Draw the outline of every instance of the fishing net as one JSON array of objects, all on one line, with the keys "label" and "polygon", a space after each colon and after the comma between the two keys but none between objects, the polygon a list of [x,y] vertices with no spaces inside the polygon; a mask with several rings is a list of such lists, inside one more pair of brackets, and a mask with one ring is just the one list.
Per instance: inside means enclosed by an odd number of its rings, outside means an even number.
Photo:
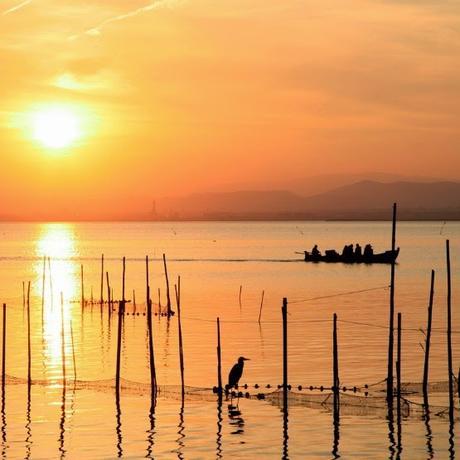
[{"label": "fishing net", "polygon": [[[387,417],[388,407],[386,396],[386,385],[383,381],[361,387],[342,387],[338,395],[333,392],[330,387],[300,387],[291,388],[288,392],[288,403],[290,407],[304,407],[332,411],[335,403],[339,402],[341,415],[349,415],[383,417]],[[283,402],[283,390],[277,386],[267,385],[263,388],[257,385],[250,386],[246,384],[234,389],[224,399],[248,399],[265,401],[275,406],[282,408]],[[406,382],[401,385],[401,416],[406,418],[413,416],[419,417],[427,412],[423,400],[423,387],[421,383],[413,382]],[[431,413],[441,417],[448,417],[448,396],[449,382],[445,381],[429,383],[428,388],[428,397],[436,397],[436,404],[430,404],[429,409]],[[102,392],[115,392],[115,379],[96,380],[92,381],[74,380],[69,378],[66,383],[68,387],[78,390],[86,390]],[[217,392],[216,388],[184,386],[184,400],[194,400],[215,402],[217,398]],[[120,379],[121,395],[145,396],[151,397],[151,387],[149,383],[136,382],[128,379]],[[158,385],[156,394],[157,398],[163,398],[180,400],[182,396],[182,387],[178,385]],[[43,386],[62,386],[62,380],[53,381],[47,380],[32,380],[30,385]],[[20,378],[7,375],[5,384],[10,385],[27,385],[27,379]],[[460,408],[454,407],[454,417],[460,420]],[[459,399],[458,388],[458,382],[454,381],[454,390]],[[394,397],[394,406],[396,411],[397,398]]]}]

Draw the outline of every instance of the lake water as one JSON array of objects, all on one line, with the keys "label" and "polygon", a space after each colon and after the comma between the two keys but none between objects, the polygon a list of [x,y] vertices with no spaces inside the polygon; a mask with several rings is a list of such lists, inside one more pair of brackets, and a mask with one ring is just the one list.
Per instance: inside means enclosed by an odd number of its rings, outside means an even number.
[{"label": "lake water", "polygon": [[[384,222],[173,223],[88,223],[0,224],[0,303],[7,303],[6,370],[10,377],[27,378],[27,314],[23,302],[23,284],[30,281],[31,335],[31,370],[34,381],[29,394],[23,380],[12,382],[9,378],[2,405],[0,438],[3,458],[190,458],[368,458],[455,458],[451,428],[446,416],[432,414],[430,421],[416,414],[405,414],[400,424],[400,444],[392,439],[398,437],[381,408],[365,411],[342,407],[339,426],[334,426],[330,405],[294,403],[290,407],[287,434],[279,405],[268,400],[240,399],[238,414],[228,410],[226,400],[220,409],[211,389],[193,396],[192,389],[210,389],[216,384],[216,317],[221,319],[223,378],[239,356],[248,356],[242,379],[256,395],[254,385],[275,387],[282,382],[282,339],[281,306],[283,297],[288,298],[289,360],[289,382],[294,386],[331,386],[332,376],[332,314],[338,314],[340,384],[353,387],[382,381],[386,376],[390,266],[378,265],[306,264],[297,252],[318,244],[321,249],[342,248],[345,243],[372,243],[377,253],[391,246],[391,224]],[[397,245],[402,248],[396,269],[396,311],[403,315],[402,374],[403,382],[421,382],[423,369],[422,328],[426,328],[430,271],[437,270],[430,369],[430,381],[447,381],[445,240],[450,238],[453,282],[453,330],[454,370],[460,367],[460,315],[458,307],[460,268],[460,222],[403,222],[398,224]],[[150,416],[148,339],[145,312],[145,255],[149,256],[151,296],[158,311],[158,288],[163,309],[167,299],[162,254],[166,253],[174,309],[174,285],[181,276],[181,307],[187,392],[183,408],[178,393],[159,393],[154,415]],[[121,376],[130,382],[123,391],[117,407],[113,387],[117,342],[117,314],[109,317],[107,304],[81,307],[81,268],[83,264],[85,299],[100,299],[101,261],[102,252],[116,300],[122,297],[122,256],[126,257],[126,299],[137,301],[128,303],[123,328]],[[177,316],[170,318],[154,316],[154,342],[157,377],[160,388],[173,389],[180,383]],[[446,406],[446,396],[434,393],[432,404]],[[45,265],[44,305],[42,309],[44,255],[51,257]],[[67,388],[63,392],[63,352],[65,357]],[[257,323],[264,291],[261,324]],[[74,369],[81,384],[73,385]],[[108,297],[104,274],[104,300]],[[61,318],[61,292],[64,314]]]}]

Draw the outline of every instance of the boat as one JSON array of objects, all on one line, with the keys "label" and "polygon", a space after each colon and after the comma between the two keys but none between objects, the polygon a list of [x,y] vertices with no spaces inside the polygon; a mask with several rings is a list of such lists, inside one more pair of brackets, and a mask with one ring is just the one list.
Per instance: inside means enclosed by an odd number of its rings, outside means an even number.
[{"label": "boat", "polygon": [[326,250],[324,255],[314,255],[304,250],[304,258],[305,262],[316,262],[339,263],[343,263],[352,264],[356,263],[373,264],[373,263],[390,264],[395,262],[399,254],[400,249],[399,247],[395,250],[389,250],[381,253],[377,253],[370,255],[356,255],[354,254],[345,256],[338,253],[334,250]]}]

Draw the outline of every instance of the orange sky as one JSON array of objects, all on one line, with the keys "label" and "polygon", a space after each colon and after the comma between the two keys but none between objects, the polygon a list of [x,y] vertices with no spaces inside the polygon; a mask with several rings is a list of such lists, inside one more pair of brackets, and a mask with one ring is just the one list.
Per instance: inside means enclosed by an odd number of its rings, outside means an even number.
[{"label": "orange sky", "polygon": [[[268,185],[282,177],[300,177],[325,173],[382,171],[453,178],[460,175],[460,5],[456,1],[412,0],[398,1],[280,0],[106,0],[98,2],[71,0],[4,0],[0,2],[0,157],[1,161],[0,214],[28,218],[44,216],[95,216],[148,209],[154,196],[178,194],[263,179]],[[31,138],[30,113],[56,104],[78,112],[82,136],[70,146],[52,151]]]}]

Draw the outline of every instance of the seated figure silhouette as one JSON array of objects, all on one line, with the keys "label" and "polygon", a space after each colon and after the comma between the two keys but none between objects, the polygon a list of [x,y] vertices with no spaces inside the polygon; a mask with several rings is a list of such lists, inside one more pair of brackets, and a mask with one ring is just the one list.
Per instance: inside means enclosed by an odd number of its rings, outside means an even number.
[{"label": "seated figure silhouette", "polygon": [[321,253],[318,248],[318,245],[315,244],[312,250],[312,255],[313,257],[317,257],[321,256]]}]

